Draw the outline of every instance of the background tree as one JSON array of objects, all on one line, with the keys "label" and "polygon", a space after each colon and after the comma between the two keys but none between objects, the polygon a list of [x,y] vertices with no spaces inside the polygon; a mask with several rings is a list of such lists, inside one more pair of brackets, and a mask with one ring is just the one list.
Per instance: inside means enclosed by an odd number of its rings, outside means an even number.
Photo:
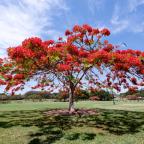
[{"label": "background tree", "polygon": [[[74,111],[74,94],[77,87],[95,87],[99,89],[104,88],[108,88],[110,87],[120,91],[121,87],[128,88],[135,90],[137,85],[143,85],[144,71],[144,52],[129,49],[127,50],[118,50],[118,46],[114,46],[105,39],[105,37],[110,35],[110,31],[104,27],[103,29],[93,28],[85,23],[83,26],[75,25],[72,30],[66,30],[64,39],[60,37],[57,41],[50,40],[46,41],[42,41],[41,39],[36,37],[27,39],[23,41],[21,45],[12,48],[8,48],[8,58],[4,60],[1,59],[1,68],[0,72],[1,78],[0,82],[2,85],[6,85],[6,91],[11,89],[12,93],[20,89],[23,89],[26,81],[33,79],[37,81],[37,85],[33,86],[32,88],[45,88],[50,91],[57,89],[64,90],[68,90],[69,94],[69,111],[72,112]],[[134,87],[130,86],[134,85]]]},{"label": "background tree", "polygon": [[91,98],[92,97],[94,96],[98,97],[99,100],[104,101],[109,101],[113,99],[112,94],[109,92],[105,90],[102,90],[92,89],[90,93]]}]

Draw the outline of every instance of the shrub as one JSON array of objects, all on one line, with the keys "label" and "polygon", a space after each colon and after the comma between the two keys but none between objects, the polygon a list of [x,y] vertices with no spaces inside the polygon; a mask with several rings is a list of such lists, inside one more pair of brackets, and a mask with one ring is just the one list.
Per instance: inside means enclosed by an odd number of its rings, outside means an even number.
[{"label": "shrub", "polygon": [[85,100],[89,99],[90,96],[88,90],[84,90],[79,88],[75,91],[75,99],[78,100]]},{"label": "shrub", "polygon": [[138,97],[134,95],[128,95],[127,98],[129,100],[138,100]]},{"label": "shrub", "polygon": [[107,91],[94,89],[91,89],[90,94],[91,97],[95,96],[94,97],[96,96],[99,97],[99,100],[104,101],[108,101],[113,99],[112,95]]},{"label": "shrub", "polygon": [[58,99],[60,101],[67,101],[68,97],[68,92],[63,90],[64,91],[60,91],[58,94],[57,100]]},{"label": "shrub", "polygon": [[99,101],[101,99],[97,96],[93,96],[88,99],[94,101]]}]

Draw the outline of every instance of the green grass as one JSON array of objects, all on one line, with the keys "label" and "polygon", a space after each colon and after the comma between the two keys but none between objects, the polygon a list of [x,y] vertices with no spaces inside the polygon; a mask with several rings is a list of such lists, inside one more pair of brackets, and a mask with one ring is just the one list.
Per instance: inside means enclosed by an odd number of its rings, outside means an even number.
[{"label": "green grass", "polygon": [[[112,101],[80,101],[75,103],[76,108],[88,108],[110,109],[122,110],[135,111],[139,111],[144,112],[144,101],[127,101],[123,102],[121,101],[116,102],[116,106],[115,104],[114,106]],[[48,109],[63,108],[68,108],[68,103],[66,102],[61,102],[45,101],[41,102],[23,101],[11,101],[10,103],[6,104],[0,104],[0,111],[13,111],[30,110],[44,110]]]},{"label": "green grass", "polygon": [[29,101],[25,102],[24,101],[20,102],[12,102],[8,104],[0,104],[0,144],[68,144],[129,144],[144,144],[144,102],[118,102],[114,105],[110,102],[92,102],[88,101],[76,103],[77,108],[97,108],[98,114],[93,116],[47,116],[42,113],[45,111],[55,108],[67,108],[68,103],[62,102],[51,102],[47,101],[43,102],[33,102]]}]

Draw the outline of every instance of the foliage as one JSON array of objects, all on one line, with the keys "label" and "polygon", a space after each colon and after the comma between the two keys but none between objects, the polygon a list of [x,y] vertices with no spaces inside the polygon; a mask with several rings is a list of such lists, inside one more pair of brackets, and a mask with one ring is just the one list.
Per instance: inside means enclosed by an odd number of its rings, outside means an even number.
[{"label": "foliage", "polygon": [[66,91],[61,91],[63,90],[59,91],[59,93],[57,95],[57,99],[61,101],[67,101],[69,96],[68,97],[68,92]]},{"label": "foliage", "polygon": [[138,95],[144,98],[144,90],[142,90],[138,92]]},{"label": "foliage", "polygon": [[24,98],[27,99],[50,99],[51,98],[51,94],[49,92],[43,91],[28,91],[30,92],[26,92],[24,95]]},{"label": "foliage", "polygon": [[133,91],[128,91],[124,93],[123,93],[119,96],[126,98],[130,100],[141,100],[139,99],[143,100],[144,98],[144,90],[142,89],[140,90],[135,91],[131,92]]},{"label": "foliage", "polygon": [[0,101],[13,100],[23,100],[24,98],[24,96],[20,94],[16,94],[12,96],[8,95],[4,93],[0,94]]},{"label": "foliage", "polygon": [[91,89],[90,96],[92,97],[91,100],[94,99],[98,100],[98,99],[102,101],[107,101],[112,100],[113,96],[112,98],[112,94],[110,94],[110,92],[103,90]]},{"label": "foliage", "polygon": [[101,99],[97,96],[92,96],[88,99],[94,101],[99,101]]},{"label": "foliage", "polygon": [[90,96],[90,94],[88,90],[86,88],[85,90],[83,89],[77,88],[75,91],[75,92],[74,96],[75,100],[88,100]]},{"label": "foliage", "polygon": [[138,97],[134,95],[127,95],[126,99],[127,98],[129,100],[138,100]]}]

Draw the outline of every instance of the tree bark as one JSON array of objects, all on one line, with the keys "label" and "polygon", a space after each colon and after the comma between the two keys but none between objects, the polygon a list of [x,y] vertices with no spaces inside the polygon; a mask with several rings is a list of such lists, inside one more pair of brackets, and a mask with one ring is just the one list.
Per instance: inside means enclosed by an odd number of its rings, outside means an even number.
[{"label": "tree bark", "polygon": [[69,112],[71,113],[75,111],[74,102],[74,93],[75,89],[72,83],[70,85],[69,98]]}]

